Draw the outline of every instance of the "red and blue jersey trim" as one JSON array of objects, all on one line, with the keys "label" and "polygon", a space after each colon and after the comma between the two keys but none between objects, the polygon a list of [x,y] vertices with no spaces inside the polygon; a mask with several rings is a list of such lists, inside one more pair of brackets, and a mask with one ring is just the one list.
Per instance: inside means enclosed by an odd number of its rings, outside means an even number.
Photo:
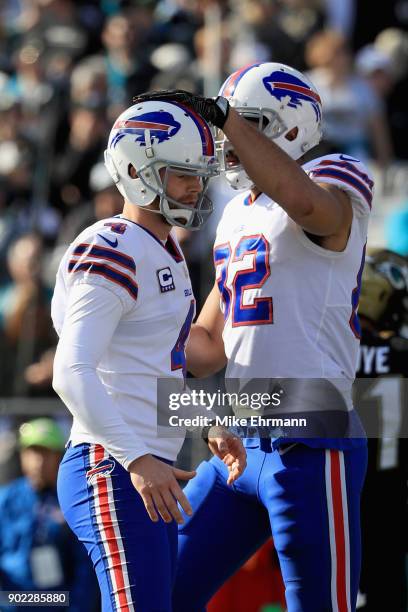
[{"label": "red and blue jersey trim", "polygon": [[171,235],[169,235],[165,244],[164,247],[177,263],[183,262],[184,258]]},{"label": "red and blue jersey trim", "polygon": [[263,192],[261,192],[257,194],[255,198],[252,198],[252,193],[249,194],[245,197],[243,202],[244,206],[250,206],[254,204],[254,203],[258,198],[261,194]]},{"label": "red and blue jersey trim", "polygon": [[372,203],[372,193],[371,188],[364,183],[362,177],[357,175],[354,168],[345,167],[344,169],[337,167],[341,164],[339,163],[332,162],[327,160],[319,164],[319,166],[311,170],[310,174],[314,177],[330,178],[335,180],[339,180],[349,185],[359,192],[363,196],[371,211]]},{"label": "red and blue jersey trim", "polygon": [[137,226],[152,237],[160,246],[160,247],[165,249],[172,258],[178,263],[184,261],[184,257],[182,253],[178,248],[173,238],[169,235],[167,240],[165,244],[162,243],[161,240],[145,227],[131,220],[127,219],[130,223]]},{"label": "red and blue jersey trim", "polygon": [[110,248],[97,245],[93,245],[85,243],[82,243],[76,247],[73,252],[73,256],[79,256],[85,253],[87,257],[91,257],[103,259],[114,262],[131,271],[134,273],[136,272],[136,266],[133,258],[125,254]]},{"label": "red and blue jersey trim", "polygon": [[68,266],[68,271],[73,273],[82,272],[99,275],[115,283],[125,289],[134,300],[136,300],[138,296],[138,286],[136,282],[127,275],[113,268],[107,264],[88,261],[81,262],[77,260],[70,260]]},{"label": "red and blue jersey trim", "polygon": [[321,166],[336,166],[342,168],[351,172],[358,176],[368,187],[371,191],[374,186],[374,182],[366,173],[359,170],[354,164],[349,161],[341,161],[327,160],[322,160],[318,165]]},{"label": "red and blue jersey trim", "polygon": [[252,68],[260,66],[260,63],[254,63],[245,66],[238,70],[228,77],[228,78],[223,85],[220,91],[220,95],[226,97],[232,97],[239,82],[245,74],[251,70]]}]

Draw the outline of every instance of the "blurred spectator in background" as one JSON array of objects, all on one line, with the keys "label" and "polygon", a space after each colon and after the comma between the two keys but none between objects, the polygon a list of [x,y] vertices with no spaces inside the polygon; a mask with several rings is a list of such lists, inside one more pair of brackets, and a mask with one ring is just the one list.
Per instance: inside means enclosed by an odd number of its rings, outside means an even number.
[{"label": "blurred spectator in background", "polygon": [[[65,214],[83,198],[89,195],[88,188],[89,171],[100,155],[103,146],[100,137],[100,132],[104,130],[107,104],[107,78],[105,62],[100,55],[91,55],[78,62],[72,72],[67,89],[67,99],[61,103],[63,111],[59,114],[55,138],[55,149],[56,157],[53,165],[51,198],[55,206],[59,205]],[[81,131],[83,135],[81,140]]]},{"label": "blurred spectator in background", "polygon": [[86,105],[77,105],[70,110],[70,132],[64,149],[56,158],[54,164],[53,181],[55,198],[66,214],[71,208],[79,205],[90,198],[89,184],[89,176],[91,167],[98,161],[105,144],[106,120],[104,112],[100,109],[95,109]]},{"label": "blurred spectator in background", "polygon": [[[58,250],[60,245],[65,249],[78,235],[82,230],[99,220],[117,215],[122,212],[123,206],[123,200],[107,170],[103,162],[100,161],[92,167],[90,172],[89,185],[90,192],[93,194],[93,198],[70,212],[66,217],[59,234],[58,243]],[[61,258],[62,254],[59,250],[58,257]]]},{"label": "blurred spectator in background", "polygon": [[[5,484],[21,476],[21,469],[18,451],[17,438],[12,417],[2,416],[0,420],[0,486]],[[0,586],[1,584],[1,577],[0,579]]]},{"label": "blurred spectator in background", "polygon": [[331,145],[333,151],[341,150],[351,156],[364,160],[374,157],[381,166],[385,167],[391,162],[393,153],[383,105],[381,100],[366,80],[354,73],[351,51],[344,36],[334,31],[323,31],[311,37],[306,47],[306,61],[312,69],[308,74],[319,91],[324,108],[323,123],[324,140]]},{"label": "blurred spectator in background", "polygon": [[[92,566],[83,547],[71,532],[65,522],[57,500],[56,487],[57,473],[65,442],[62,431],[54,421],[48,418],[38,418],[23,424],[19,432],[20,456],[23,476],[7,484],[0,487],[0,590],[22,591],[27,590],[44,590],[69,591],[70,599],[69,611],[74,612],[91,612],[96,609],[98,590]],[[59,608],[47,607],[47,610],[58,610]]]},{"label": "blurred spectator in background", "polygon": [[227,76],[230,63],[231,39],[231,31],[226,23],[219,29],[212,30],[207,27],[200,27],[195,33],[193,41],[194,47],[194,59],[185,48],[180,45],[168,43],[157,48],[150,58],[158,72],[153,78],[151,84],[151,89],[162,89],[183,88],[193,92],[204,93],[215,79],[216,84],[212,86],[212,91],[217,91],[219,81],[223,81]]},{"label": "blurred spectator in background", "polygon": [[10,282],[0,288],[0,343],[2,356],[1,385],[4,394],[26,394],[28,390],[27,382],[24,377],[25,369],[47,349],[55,344],[55,336],[50,324],[49,313],[52,292],[43,285],[41,278],[42,242],[39,236],[32,234],[26,234],[12,243],[8,251],[8,266],[10,277]]},{"label": "blurred spectator in background", "polygon": [[107,71],[105,63],[103,59],[100,55],[93,55],[85,58],[80,61],[72,71],[70,82],[70,97],[72,106],[83,106],[96,109],[105,109],[107,102],[107,92],[108,88],[107,77]]},{"label": "blurred spectator in background", "polygon": [[49,395],[53,394],[52,389],[52,378],[53,364],[56,347],[52,347],[41,353],[37,361],[34,362],[27,366],[24,372],[24,379],[27,384],[29,389],[31,389],[31,395]]},{"label": "blurred spectator in background", "polygon": [[156,8],[154,14],[154,25],[151,35],[151,39],[155,47],[167,43],[175,43],[183,45],[192,55],[194,44],[193,39],[196,31],[203,26],[208,16],[208,12],[216,9],[219,14],[221,21],[225,23],[231,11],[237,8],[238,2],[232,3],[228,0],[161,0],[156,3]]},{"label": "blurred spectator in background", "polygon": [[[407,110],[408,106],[408,32],[395,28],[386,28],[377,35],[373,43],[375,48],[389,58],[393,73],[394,82],[394,86],[387,99],[387,115],[393,144],[397,157],[400,159],[408,160],[408,114]],[[408,20],[408,1],[407,4],[407,18]]]},{"label": "blurred spectator in background", "polygon": [[[243,0],[242,5],[242,12],[240,21],[248,24],[252,30],[254,41],[258,47],[258,55],[248,61],[274,61],[288,64],[302,71],[306,68],[304,56],[304,48],[307,40],[315,33],[321,30],[324,25],[325,14],[322,2],[318,0]],[[238,33],[235,53],[238,57],[230,69],[236,69],[245,64],[245,58],[238,56],[242,42],[242,37]]]},{"label": "blurred spectator in background", "polygon": [[381,98],[386,98],[391,91],[395,83],[394,70],[391,60],[387,54],[376,48],[373,43],[362,48],[357,54],[355,60],[357,73],[362,77],[365,78],[376,93]]},{"label": "blurred spectator in background", "polygon": [[10,125],[9,138],[1,139],[1,131],[5,136],[7,131],[0,128],[0,182],[1,186],[0,201],[0,261],[1,265],[0,276],[1,283],[8,279],[7,268],[7,252],[10,245],[18,236],[29,231],[30,227],[30,216],[28,211],[32,187],[33,154],[29,146],[15,134],[12,135],[13,129],[12,125],[13,119],[13,113],[4,113],[0,112],[0,127],[3,114],[5,121],[10,118]]},{"label": "blurred spectator in background", "polygon": [[112,16],[107,19],[102,35],[102,41],[105,49],[104,56],[107,71],[109,114],[111,119],[115,117],[128,107],[133,96],[149,89],[150,82],[155,71],[149,60],[150,48],[146,44],[148,34],[152,26],[152,12],[147,8],[137,5],[132,8]]},{"label": "blurred spectator in background", "polygon": [[184,45],[177,43],[166,43],[156,48],[152,53],[150,57],[152,64],[157,71],[151,82],[150,89],[163,89],[182,88],[193,91],[202,91],[202,88],[198,88],[195,83],[196,78],[191,79],[189,74],[192,70],[193,57]]},{"label": "blurred spectator in background", "polygon": [[20,105],[24,123],[24,137],[34,143],[46,141],[49,136],[50,122],[53,116],[46,112],[51,102],[54,94],[53,86],[45,78],[44,49],[43,43],[37,40],[33,40],[17,49],[14,55],[14,71],[4,88],[4,94],[16,100]]},{"label": "blurred spectator in background", "polygon": [[[400,49],[404,46],[403,39],[407,37],[408,31],[408,0],[389,0],[377,3],[374,11],[372,0],[344,0],[340,2],[336,0],[326,0],[337,7],[341,12],[346,6],[349,39],[353,50],[358,50],[368,44],[373,43],[384,51],[383,43],[377,45],[379,36],[385,39],[384,46],[396,42]],[[408,116],[406,112],[408,105],[408,77],[405,69],[405,75],[400,78],[388,102],[388,115],[393,145],[397,158],[408,160]],[[402,56],[395,65],[406,66],[406,60],[402,62]]]},{"label": "blurred spectator in background", "polygon": [[380,2],[375,5],[374,11],[372,0],[344,0],[346,4],[351,5],[350,8],[352,14],[350,34],[353,49],[359,49],[365,45],[373,42],[376,36],[385,28],[397,28],[401,30],[408,30],[408,13],[406,0],[387,0],[387,2]]},{"label": "blurred spectator in background", "polygon": [[49,54],[58,51],[64,51],[72,63],[86,51],[88,43],[88,37],[87,30],[81,25],[78,3],[71,0],[32,0],[28,2],[22,2],[23,9],[20,18],[20,40],[25,44],[29,41],[37,40],[42,42]]},{"label": "blurred spectator in background", "polygon": [[7,141],[19,137],[23,118],[22,115],[21,106],[14,96],[9,93],[6,93],[6,86],[7,80],[4,80],[2,84],[0,103],[0,141]]},{"label": "blurred spectator in background", "polygon": [[[395,58],[381,49],[377,48],[375,44],[370,44],[362,48],[357,54],[355,60],[356,72],[368,83],[379,99],[384,110],[387,127],[387,138],[392,142],[393,138],[390,129],[389,117],[386,116],[389,111],[389,101],[401,73],[401,66],[397,67]],[[379,174],[377,178],[377,192],[383,196],[392,193],[393,185],[395,182],[395,174],[389,166],[388,171]],[[391,147],[394,149],[394,142]],[[397,141],[396,145],[398,149]]]}]

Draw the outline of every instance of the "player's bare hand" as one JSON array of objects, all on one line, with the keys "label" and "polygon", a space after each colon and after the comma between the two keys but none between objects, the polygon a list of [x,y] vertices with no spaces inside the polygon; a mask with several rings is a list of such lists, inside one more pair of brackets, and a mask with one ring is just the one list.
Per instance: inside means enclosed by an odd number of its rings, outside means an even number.
[{"label": "player's bare hand", "polygon": [[147,512],[150,518],[153,522],[158,522],[159,514],[167,524],[174,519],[179,525],[184,522],[182,515],[178,507],[177,501],[187,515],[192,515],[192,509],[177,480],[189,480],[195,476],[197,472],[191,471],[187,471],[171,466],[149,454],[147,454],[133,461],[128,468],[133,485],[142,498]]},{"label": "player's bare hand", "polygon": [[227,484],[230,485],[240,477],[244,471],[246,466],[246,452],[243,446],[241,439],[223,427],[213,426],[208,433],[208,446],[213,454],[221,459],[228,466],[229,474]]}]

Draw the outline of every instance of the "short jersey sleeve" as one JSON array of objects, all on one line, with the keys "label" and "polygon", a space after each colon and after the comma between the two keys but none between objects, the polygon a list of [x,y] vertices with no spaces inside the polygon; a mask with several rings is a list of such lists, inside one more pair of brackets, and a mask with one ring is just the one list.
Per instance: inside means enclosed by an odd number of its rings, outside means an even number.
[{"label": "short jersey sleeve", "polygon": [[116,238],[112,239],[112,233],[99,228],[98,232],[93,232],[89,235],[82,233],[79,237],[70,247],[63,260],[61,265],[64,266],[63,274],[67,288],[80,283],[85,283],[89,285],[101,285],[117,295],[121,299],[126,312],[136,305],[138,297],[138,289],[136,263],[134,257],[126,252],[126,242]]},{"label": "short jersey sleeve", "polygon": [[341,154],[336,154],[318,158],[304,165],[303,168],[312,180],[318,183],[327,183],[332,184],[346,192],[350,197],[354,212],[359,217],[369,216],[372,205],[374,182],[368,170],[360,160]]}]

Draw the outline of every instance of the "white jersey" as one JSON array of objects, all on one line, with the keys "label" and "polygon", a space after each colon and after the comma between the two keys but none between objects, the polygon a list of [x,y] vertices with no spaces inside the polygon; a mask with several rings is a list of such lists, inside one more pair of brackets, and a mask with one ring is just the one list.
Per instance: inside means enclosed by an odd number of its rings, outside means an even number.
[{"label": "white jersey", "polygon": [[[195,312],[195,304],[186,263],[175,237],[172,232],[165,245],[146,229],[126,219],[116,217],[100,221],[83,231],[67,250],[59,267],[52,305],[52,316],[55,328],[60,337],[55,367],[62,386],[61,396],[74,416],[71,439],[73,445],[85,442],[101,444],[126,467],[135,457],[150,453],[174,461],[183,442],[181,438],[157,437],[157,377],[175,377],[182,380],[185,373],[185,358],[184,347]],[[71,384],[64,380],[67,375]]]},{"label": "white jersey", "polygon": [[262,193],[253,203],[248,192],[236,196],[226,207],[217,231],[214,253],[214,260],[225,320],[223,338],[228,359],[227,376],[233,378],[270,378],[275,377],[344,379],[348,388],[354,379],[359,347],[359,329],[357,308],[367,235],[368,220],[371,207],[373,183],[362,163],[353,158],[338,154],[318,158],[302,167],[315,182],[332,184],[347,192],[353,206],[353,221],[347,245],[343,252],[329,251],[315,244],[279,205]]}]

